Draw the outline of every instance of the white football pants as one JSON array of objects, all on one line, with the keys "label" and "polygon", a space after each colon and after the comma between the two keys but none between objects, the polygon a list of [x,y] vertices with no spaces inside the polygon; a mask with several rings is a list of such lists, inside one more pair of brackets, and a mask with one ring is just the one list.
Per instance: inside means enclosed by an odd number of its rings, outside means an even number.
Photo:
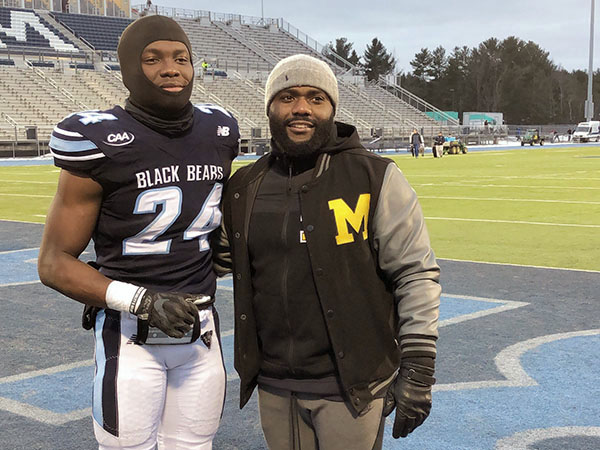
[{"label": "white football pants", "polygon": [[158,449],[179,450],[209,450],[218,427],[224,403],[226,377],[212,308],[199,311],[201,322],[201,334],[213,330],[210,348],[199,338],[195,343],[175,345],[135,345],[129,341],[137,331],[137,317],[129,314],[102,310],[97,316],[95,328],[95,351],[96,371],[94,379],[93,404],[92,410],[95,435],[101,450],[118,449],[154,450],[158,444]]}]

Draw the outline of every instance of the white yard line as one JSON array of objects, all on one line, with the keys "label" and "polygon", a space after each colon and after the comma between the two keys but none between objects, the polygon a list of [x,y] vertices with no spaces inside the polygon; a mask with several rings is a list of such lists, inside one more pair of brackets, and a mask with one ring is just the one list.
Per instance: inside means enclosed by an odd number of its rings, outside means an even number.
[{"label": "white yard line", "polygon": [[44,409],[39,408],[29,404],[20,402],[5,398],[0,398],[0,410],[4,410],[12,413],[18,415],[47,424],[58,426],[63,425],[66,423],[86,418],[91,416],[91,408],[87,408],[67,413],[57,413]]},{"label": "white yard line", "polygon": [[94,359],[89,359],[87,360],[79,361],[77,362],[64,364],[51,367],[44,369],[26,372],[11,376],[0,378],[0,384],[8,383],[13,382],[20,381],[44,375],[49,375],[58,373],[82,367],[85,367],[94,365]]},{"label": "white yard line", "polygon": [[550,439],[564,438],[593,437],[600,438],[600,427],[586,426],[568,426],[564,427],[540,428],[521,431],[517,432],[511,436],[500,439],[495,443],[495,450],[528,450],[534,448],[540,448],[535,444]]},{"label": "white yard line", "polygon": [[556,203],[575,204],[600,205],[600,202],[588,201],[566,200],[557,200],[535,199],[504,198],[475,197],[444,196],[438,196],[418,195],[419,199],[439,199],[462,200],[494,201],[526,202]]},{"label": "white yard line", "polygon": [[10,254],[14,253],[30,251],[35,250],[39,250],[39,247],[35,247],[31,248],[27,248],[14,250],[3,251],[0,251],[0,255]]},{"label": "white yard line", "polygon": [[508,188],[531,189],[556,189],[568,191],[569,190],[600,190],[600,187],[582,186],[559,186],[537,185],[511,185],[489,184],[476,184],[462,183],[442,182],[437,183],[411,183],[412,187],[419,186],[432,186],[437,188],[446,187],[456,187],[479,188]]},{"label": "white yard line", "polygon": [[31,197],[36,198],[52,198],[55,196],[51,195],[44,195],[28,194],[8,193],[0,193],[0,196],[22,197],[26,197],[31,198]]},{"label": "white yard line", "polygon": [[14,183],[25,184],[23,183],[32,184],[48,184],[55,185],[57,184],[57,180],[53,181],[39,181],[19,180],[12,180],[0,179],[0,183]]},{"label": "white yard line", "polygon": [[[572,172],[573,176],[571,177],[567,177],[568,173],[561,173],[560,176],[553,174],[547,174],[535,176],[528,176],[508,175],[504,176],[500,175],[469,175],[470,179],[476,178],[483,179],[538,179],[565,180],[571,181],[584,180],[591,180],[600,181],[600,176],[596,177],[579,177],[576,172]],[[436,179],[453,178],[464,178],[464,175],[444,174],[435,175]],[[410,174],[410,177],[420,177],[431,178],[433,174],[428,173],[426,174]]]},{"label": "white yard line", "polygon": [[438,327],[443,327],[483,317],[488,315],[495,314],[522,307],[529,305],[529,303],[523,302],[494,299],[492,299],[477,297],[446,294],[442,294],[442,297],[446,297],[470,300],[479,301],[483,301],[491,303],[497,303],[500,305],[496,307],[454,317],[439,321]]},{"label": "white yard line", "polygon": [[44,223],[42,222],[35,222],[31,221],[17,220],[6,218],[4,218],[0,217],[0,221],[16,223],[24,223],[40,225],[44,225]]},{"label": "white yard line", "polygon": [[429,216],[424,218],[427,220],[433,220],[456,221],[476,222],[491,223],[521,224],[528,225],[555,226],[562,227],[594,228],[600,228],[600,225],[594,224],[574,224],[554,223],[540,222],[518,221],[505,220],[483,219],[464,218],[442,217],[433,217]]},{"label": "white yard line", "polygon": [[37,281],[18,282],[10,283],[0,284],[0,288],[8,287],[19,286],[29,285],[41,283],[39,280],[35,280]]},{"label": "white yard line", "polygon": [[481,261],[460,259],[446,258],[439,257],[438,260],[442,260],[458,262],[465,262],[479,264],[481,264],[507,266],[521,267],[541,269],[559,270],[568,271],[578,272],[593,273],[600,273],[600,271],[587,269],[578,269],[558,267],[544,266],[522,264]]},{"label": "white yard line", "polygon": [[530,376],[526,373],[521,364],[521,356],[527,352],[536,348],[544,344],[570,338],[588,336],[595,336],[600,334],[600,329],[587,330],[545,335],[519,342],[506,348],[497,354],[494,360],[499,373],[503,376],[504,380],[490,380],[470,382],[462,382],[434,385],[433,391],[453,391],[471,389],[510,387],[536,386],[537,382]]}]

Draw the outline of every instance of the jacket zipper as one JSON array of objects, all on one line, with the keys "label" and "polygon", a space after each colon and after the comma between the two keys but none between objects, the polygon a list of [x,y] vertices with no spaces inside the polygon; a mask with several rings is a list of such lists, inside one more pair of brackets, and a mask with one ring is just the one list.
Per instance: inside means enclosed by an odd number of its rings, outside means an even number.
[{"label": "jacket zipper", "polygon": [[[282,299],[286,323],[288,328],[288,365],[291,375],[295,373],[293,365],[293,340],[292,329],[289,314],[289,301],[287,293],[287,279],[290,261],[286,251],[284,254],[282,282]],[[292,168],[290,163],[288,174],[288,184],[286,192],[285,212],[282,227],[281,237],[284,248],[287,249],[288,245],[287,240],[287,227],[289,222],[290,210],[290,206],[289,202],[291,197],[292,183]]]}]

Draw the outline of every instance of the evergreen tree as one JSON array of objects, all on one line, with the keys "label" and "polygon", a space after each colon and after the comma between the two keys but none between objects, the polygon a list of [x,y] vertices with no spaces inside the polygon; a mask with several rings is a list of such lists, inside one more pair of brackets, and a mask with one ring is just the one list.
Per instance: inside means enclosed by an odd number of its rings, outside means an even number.
[{"label": "evergreen tree", "polygon": [[356,66],[360,65],[360,58],[356,52],[353,48],[354,43],[348,42],[348,38],[343,37],[335,39],[335,46],[330,42],[326,47],[326,55],[329,54],[328,58],[335,62],[336,59],[335,56],[331,55],[330,52],[334,53],[345,60]]},{"label": "evergreen tree", "polygon": [[377,80],[380,75],[385,75],[389,74],[394,70],[396,63],[395,58],[388,53],[384,45],[376,38],[374,38],[369,46],[368,44],[363,57],[364,61],[364,65],[368,80]]},{"label": "evergreen tree", "polygon": [[445,73],[448,66],[448,57],[446,56],[446,52],[444,48],[439,45],[431,54],[431,61],[428,74],[433,80],[441,80]]},{"label": "evergreen tree", "polygon": [[410,63],[413,68],[413,75],[418,78],[424,81],[429,81],[428,74],[431,72],[432,56],[430,52],[427,48],[421,48],[420,52],[416,54],[414,58]]},{"label": "evergreen tree", "polygon": [[[506,123],[539,125],[550,124],[568,124],[572,126],[584,119],[584,105],[587,95],[587,72],[580,70],[569,72],[555,65],[546,51],[533,42],[527,42],[512,36],[501,41],[494,38],[487,39],[474,48],[456,47],[448,57],[441,46],[432,51],[423,47],[410,63],[414,71],[401,75],[401,84],[405,88],[443,110],[465,111],[502,112]],[[600,98],[600,71],[595,71],[593,87],[594,98]],[[595,110],[600,111],[600,102],[596,101]]]}]

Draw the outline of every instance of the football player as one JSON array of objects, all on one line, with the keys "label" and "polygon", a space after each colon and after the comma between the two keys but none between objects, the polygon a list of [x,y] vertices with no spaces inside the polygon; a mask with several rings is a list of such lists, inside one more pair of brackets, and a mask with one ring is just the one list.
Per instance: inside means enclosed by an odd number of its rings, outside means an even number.
[{"label": "football player", "polygon": [[[221,222],[220,204],[223,184],[230,174],[232,159],[237,155],[239,134],[236,120],[224,109],[209,104],[193,106],[190,102],[194,74],[190,41],[175,20],[161,16],[147,16],[131,23],[121,37],[118,52],[124,84],[130,92],[124,108],[117,106],[105,111],[88,111],[71,114],[54,128],[50,144],[55,164],[61,169],[57,191],[48,214],[39,257],[38,270],[42,283],[86,305],[83,325],[95,329],[95,370],[92,411],[95,435],[101,449],[149,449],[160,448],[211,449],[224,403],[226,378],[219,344],[216,311],[213,304],[216,287],[208,236]],[[89,265],[78,259],[92,238],[97,260]]]}]

